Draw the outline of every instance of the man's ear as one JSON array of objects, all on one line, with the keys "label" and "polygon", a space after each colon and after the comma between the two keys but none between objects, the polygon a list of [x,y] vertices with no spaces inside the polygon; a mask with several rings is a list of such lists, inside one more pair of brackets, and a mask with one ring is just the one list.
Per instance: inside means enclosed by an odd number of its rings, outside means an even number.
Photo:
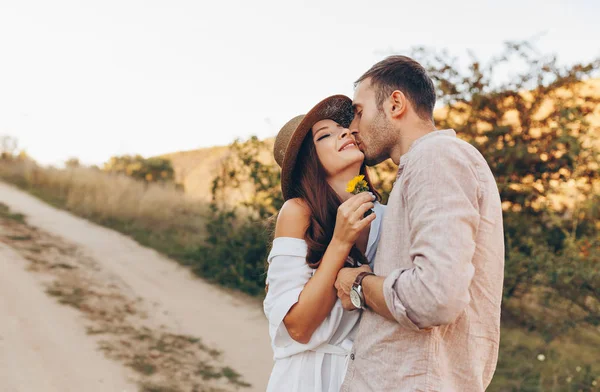
[{"label": "man's ear", "polygon": [[406,112],[408,108],[408,102],[407,98],[404,93],[396,89],[390,96],[390,101],[389,99],[391,112],[391,117],[395,119],[400,119]]}]

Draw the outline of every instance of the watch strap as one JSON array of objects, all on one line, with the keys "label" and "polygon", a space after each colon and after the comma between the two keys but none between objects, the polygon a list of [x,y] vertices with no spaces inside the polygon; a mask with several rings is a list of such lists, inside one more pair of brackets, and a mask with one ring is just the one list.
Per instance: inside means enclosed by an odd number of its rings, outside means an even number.
[{"label": "watch strap", "polygon": [[372,272],[366,271],[362,271],[364,272],[359,273],[356,278],[353,284],[353,287],[357,287],[361,285],[362,284],[362,280],[367,276],[372,275],[376,275]]}]

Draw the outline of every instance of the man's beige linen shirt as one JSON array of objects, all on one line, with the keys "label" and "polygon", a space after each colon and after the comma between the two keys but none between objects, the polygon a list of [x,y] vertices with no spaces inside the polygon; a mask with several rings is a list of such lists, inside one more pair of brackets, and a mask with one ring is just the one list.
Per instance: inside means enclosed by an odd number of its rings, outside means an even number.
[{"label": "man's beige linen shirt", "polygon": [[486,161],[474,147],[458,138],[452,129],[432,132],[416,140],[400,161],[398,176],[391,193],[381,229],[381,238],[377,251],[374,271],[376,275],[386,277],[384,284],[385,301],[396,321],[390,321],[367,309],[363,313],[342,390],[349,392],[384,391],[483,391],[489,385],[497,364],[500,332],[500,310],[504,272],[504,245],[501,203],[496,182]]}]

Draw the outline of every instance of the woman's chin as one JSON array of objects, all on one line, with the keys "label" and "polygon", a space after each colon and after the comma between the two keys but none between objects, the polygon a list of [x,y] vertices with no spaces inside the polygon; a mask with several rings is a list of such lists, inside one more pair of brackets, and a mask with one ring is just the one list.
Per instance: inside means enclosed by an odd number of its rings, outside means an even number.
[{"label": "woman's chin", "polygon": [[344,157],[347,162],[349,162],[349,165],[354,164],[362,164],[364,160],[364,153],[357,149],[352,151],[352,154],[348,154],[346,155],[348,156]]},{"label": "woman's chin", "polygon": [[351,168],[360,168],[364,161],[364,154],[359,150],[358,149],[351,151],[346,151],[337,158],[335,162],[333,161],[329,161],[325,168],[328,173],[344,172]]},{"label": "woman's chin", "polygon": [[357,160],[363,161],[365,157],[364,153],[361,150],[357,149],[355,150],[353,150],[353,155],[355,155]]}]

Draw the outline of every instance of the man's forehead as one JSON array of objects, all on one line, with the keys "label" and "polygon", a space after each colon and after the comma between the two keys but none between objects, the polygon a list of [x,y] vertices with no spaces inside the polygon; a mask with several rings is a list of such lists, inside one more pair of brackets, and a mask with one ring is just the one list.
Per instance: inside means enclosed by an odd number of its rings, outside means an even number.
[{"label": "man's forehead", "polygon": [[363,105],[363,101],[362,103],[363,98],[367,92],[370,87],[370,79],[365,79],[357,84],[354,91],[353,102],[353,106],[356,107],[356,105]]}]

